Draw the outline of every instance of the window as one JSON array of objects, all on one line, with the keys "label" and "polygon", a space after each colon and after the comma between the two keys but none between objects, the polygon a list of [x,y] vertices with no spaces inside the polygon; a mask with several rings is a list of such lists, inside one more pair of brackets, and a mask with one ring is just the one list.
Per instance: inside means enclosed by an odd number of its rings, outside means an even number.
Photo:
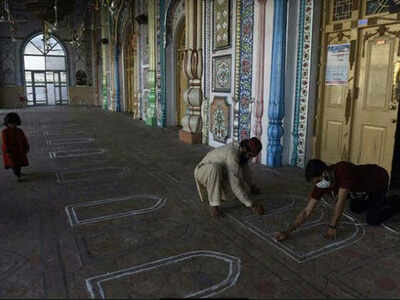
[{"label": "window", "polygon": [[333,21],[338,21],[347,19],[351,18],[352,8],[352,0],[335,0],[334,2],[333,17]]},{"label": "window", "polygon": [[59,41],[52,37],[45,43],[43,33],[33,37],[26,45],[24,51],[24,69],[25,89],[28,102],[28,105],[45,105],[68,104],[68,98],[66,56],[65,52]]},{"label": "window", "polygon": [[367,0],[366,7],[366,15],[372,15],[377,14],[384,13],[388,11],[388,8],[389,0]]}]

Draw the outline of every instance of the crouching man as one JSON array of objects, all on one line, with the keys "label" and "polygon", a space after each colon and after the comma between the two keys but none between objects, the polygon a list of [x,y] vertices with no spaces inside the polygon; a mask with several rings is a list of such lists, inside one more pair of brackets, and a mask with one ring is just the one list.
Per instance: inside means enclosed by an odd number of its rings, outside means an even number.
[{"label": "crouching man", "polygon": [[252,183],[249,165],[249,160],[257,156],[262,148],[261,142],[257,138],[253,137],[254,138],[243,140],[237,148],[232,144],[228,144],[210,151],[195,168],[194,175],[200,198],[203,202],[207,198],[210,206],[210,214],[214,217],[219,217],[223,215],[220,208],[221,200],[226,200],[230,199],[234,196],[246,206],[252,209],[254,213],[261,215],[264,214],[263,206],[252,202],[249,198],[249,193],[259,193],[259,189]]},{"label": "crouching man", "polygon": [[[399,203],[398,198],[387,199],[386,194],[388,190],[389,176],[385,169],[375,164],[357,165],[343,161],[332,165],[328,167],[322,160],[314,159],[308,162],[305,171],[306,180],[312,183],[314,187],[312,191],[307,205],[300,213],[293,224],[286,231],[278,232],[275,236],[278,241],[286,240],[291,232],[295,230],[304,223],[306,219],[310,216],[315,206],[323,195],[329,193],[337,196],[337,200],[325,237],[329,239],[336,239],[337,227],[339,220],[343,213],[346,201],[350,200],[350,208],[352,212],[359,213],[366,211],[366,220],[369,225],[378,225],[399,211]],[[368,196],[362,199],[350,196],[354,193],[360,193],[365,192]]]}]

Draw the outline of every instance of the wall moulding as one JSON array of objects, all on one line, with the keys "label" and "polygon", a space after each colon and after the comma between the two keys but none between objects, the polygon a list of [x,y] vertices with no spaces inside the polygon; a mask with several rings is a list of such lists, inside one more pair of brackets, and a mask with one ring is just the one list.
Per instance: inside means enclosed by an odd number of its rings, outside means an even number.
[{"label": "wall moulding", "polygon": [[214,140],[222,143],[226,143],[226,140],[230,137],[231,119],[230,121],[231,111],[231,106],[228,102],[226,96],[214,96],[212,104],[210,106],[210,130],[213,135]]},{"label": "wall moulding", "polygon": [[213,50],[216,51],[226,49],[231,47],[231,10],[232,0],[214,0],[213,3]]},{"label": "wall moulding", "polygon": [[232,76],[231,72],[232,66],[232,59],[231,55],[224,55],[218,56],[213,57],[213,61],[212,66],[213,66],[212,75],[212,88],[213,92],[225,92],[229,93],[231,90],[231,86]]}]

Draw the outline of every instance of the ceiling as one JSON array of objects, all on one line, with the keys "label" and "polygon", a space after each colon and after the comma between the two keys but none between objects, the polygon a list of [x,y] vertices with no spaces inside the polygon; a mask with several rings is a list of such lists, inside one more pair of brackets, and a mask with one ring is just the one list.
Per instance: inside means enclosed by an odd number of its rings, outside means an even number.
[{"label": "ceiling", "polygon": [[[10,9],[14,19],[19,20],[23,19],[30,20],[36,19],[40,16],[44,16],[45,19],[51,22],[55,21],[54,20],[54,0],[9,0]],[[58,17],[61,21],[66,15],[75,20],[83,18],[87,10],[88,5],[94,0],[58,0],[57,4],[58,6]]]}]

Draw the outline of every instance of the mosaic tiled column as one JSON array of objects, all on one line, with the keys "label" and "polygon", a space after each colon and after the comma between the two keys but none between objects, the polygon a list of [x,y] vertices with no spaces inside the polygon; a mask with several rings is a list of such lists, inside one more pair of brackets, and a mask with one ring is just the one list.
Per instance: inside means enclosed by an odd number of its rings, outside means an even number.
[{"label": "mosaic tiled column", "polygon": [[149,68],[147,81],[150,88],[150,90],[148,98],[148,102],[146,124],[150,126],[157,127],[156,104],[156,74],[155,43],[155,12],[156,8],[155,4],[155,0],[147,0],[148,4],[148,28],[149,32],[148,36],[149,40]]},{"label": "mosaic tiled column", "polygon": [[202,131],[201,108],[203,93],[202,94],[201,84],[203,56],[201,47],[202,18],[201,0],[186,0],[185,5],[185,31],[186,45],[184,63],[185,73],[189,80],[189,87],[184,96],[185,101],[187,104],[187,111],[182,121],[183,130],[180,130],[179,135],[180,139],[186,143],[194,144],[202,142]]},{"label": "mosaic tiled column", "polygon": [[114,77],[115,83],[114,81],[115,89],[115,111],[117,112],[121,112],[121,105],[120,100],[121,102],[120,95],[120,84],[119,65],[119,56],[120,51],[119,47],[118,42],[115,43],[115,47],[114,68]]},{"label": "mosaic tiled column", "polygon": [[[108,109],[107,82],[107,44],[102,43],[102,83],[103,105],[103,109],[107,110]],[[107,20],[108,16],[108,12],[105,8],[101,8],[101,35],[102,39],[104,39],[108,38],[108,24]]]},{"label": "mosaic tiled column", "polygon": [[250,138],[250,132],[252,96],[251,94],[252,90],[252,72],[253,50],[254,4],[254,0],[241,0],[240,11],[240,34],[237,34],[240,38],[239,56],[237,56],[240,60],[238,95],[239,105],[239,110],[238,135],[239,141]]},{"label": "mosaic tiled column", "polygon": [[206,78],[210,78],[211,70],[211,63],[207,63],[211,61],[211,33],[212,11],[212,2],[207,0],[202,0],[204,16],[203,20],[204,28],[203,49],[205,49],[204,53],[203,66],[204,71],[203,76],[206,80],[203,80],[203,85],[204,97],[202,105],[202,122],[203,126],[202,131],[203,132],[202,139],[203,144],[209,144],[209,128],[210,124],[209,119],[210,92],[210,81]]},{"label": "mosaic tiled column", "polygon": [[114,75],[115,77],[114,70],[115,72],[114,65],[114,58],[115,40],[113,39],[114,27],[113,23],[114,23],[111,13],[108,13],[109,27],[108,25],[109,31],[109,45],[108,49],[109,49],[108,53],[109,71],[109,75],[108,80],[110,93],[109,98],[110,99],[108,109],[111,111],[115,111],[115,101],[116,97],[115,90],[115,84]]},{"label": "mosaic tiled column", "polygon": [[165,6],[165,0],[159,0],[160,4],[160,34],[159,32],[161,48],[160,49],[160,70],[161,74],[160,76],[161,92],[160,92],[162,111],[162,117],[161,126],[164,127],[166,126],[167,116],[167,112],[166,89],[166,75],[167,77],[166,70],[166,21],[165,17],[168,6]]},{"label": "mosaic tiled column", "polygon": [[[254,132],[255,136],[260,140],[262,140],[262,135],[263,131],[262,124],[262,119],[264,112],[264,69],[265,47],[265,21],[266,0],[258,0],[259,6],[259,27],[257,28],[259,37],[258,48],[257,66],[256,83],[255,121]],[[257,162],[260,162],[261,153],[256,159]]]},{"label": "mosaic tiled column", "polygon": [[308,101],[310,85],[311,50],[312,34],[313,12],[313,0],[300,0],[298,39],[298,54],[297,59],[296,82],[295,107],[294,120],[292,133],[293,139],[293,149],[291,161],[292,166],[304,167],[305,149],[307,133],[307,123]]},{"label": "mosaic tiled column", "polygon": [[286,42],[287,5],[287,0],[274,0],[274,21],[271,65],[270,99],[268,115],[269,117],[268,136],[267,159],[267,166],[272,167],[279,167],[282,163],[282,155],[283,147],[281,143],[281,139],[284,133],[284,130],[282,126],[282,121],[285,111],[284,101],[285,93],[285,64]]}]

